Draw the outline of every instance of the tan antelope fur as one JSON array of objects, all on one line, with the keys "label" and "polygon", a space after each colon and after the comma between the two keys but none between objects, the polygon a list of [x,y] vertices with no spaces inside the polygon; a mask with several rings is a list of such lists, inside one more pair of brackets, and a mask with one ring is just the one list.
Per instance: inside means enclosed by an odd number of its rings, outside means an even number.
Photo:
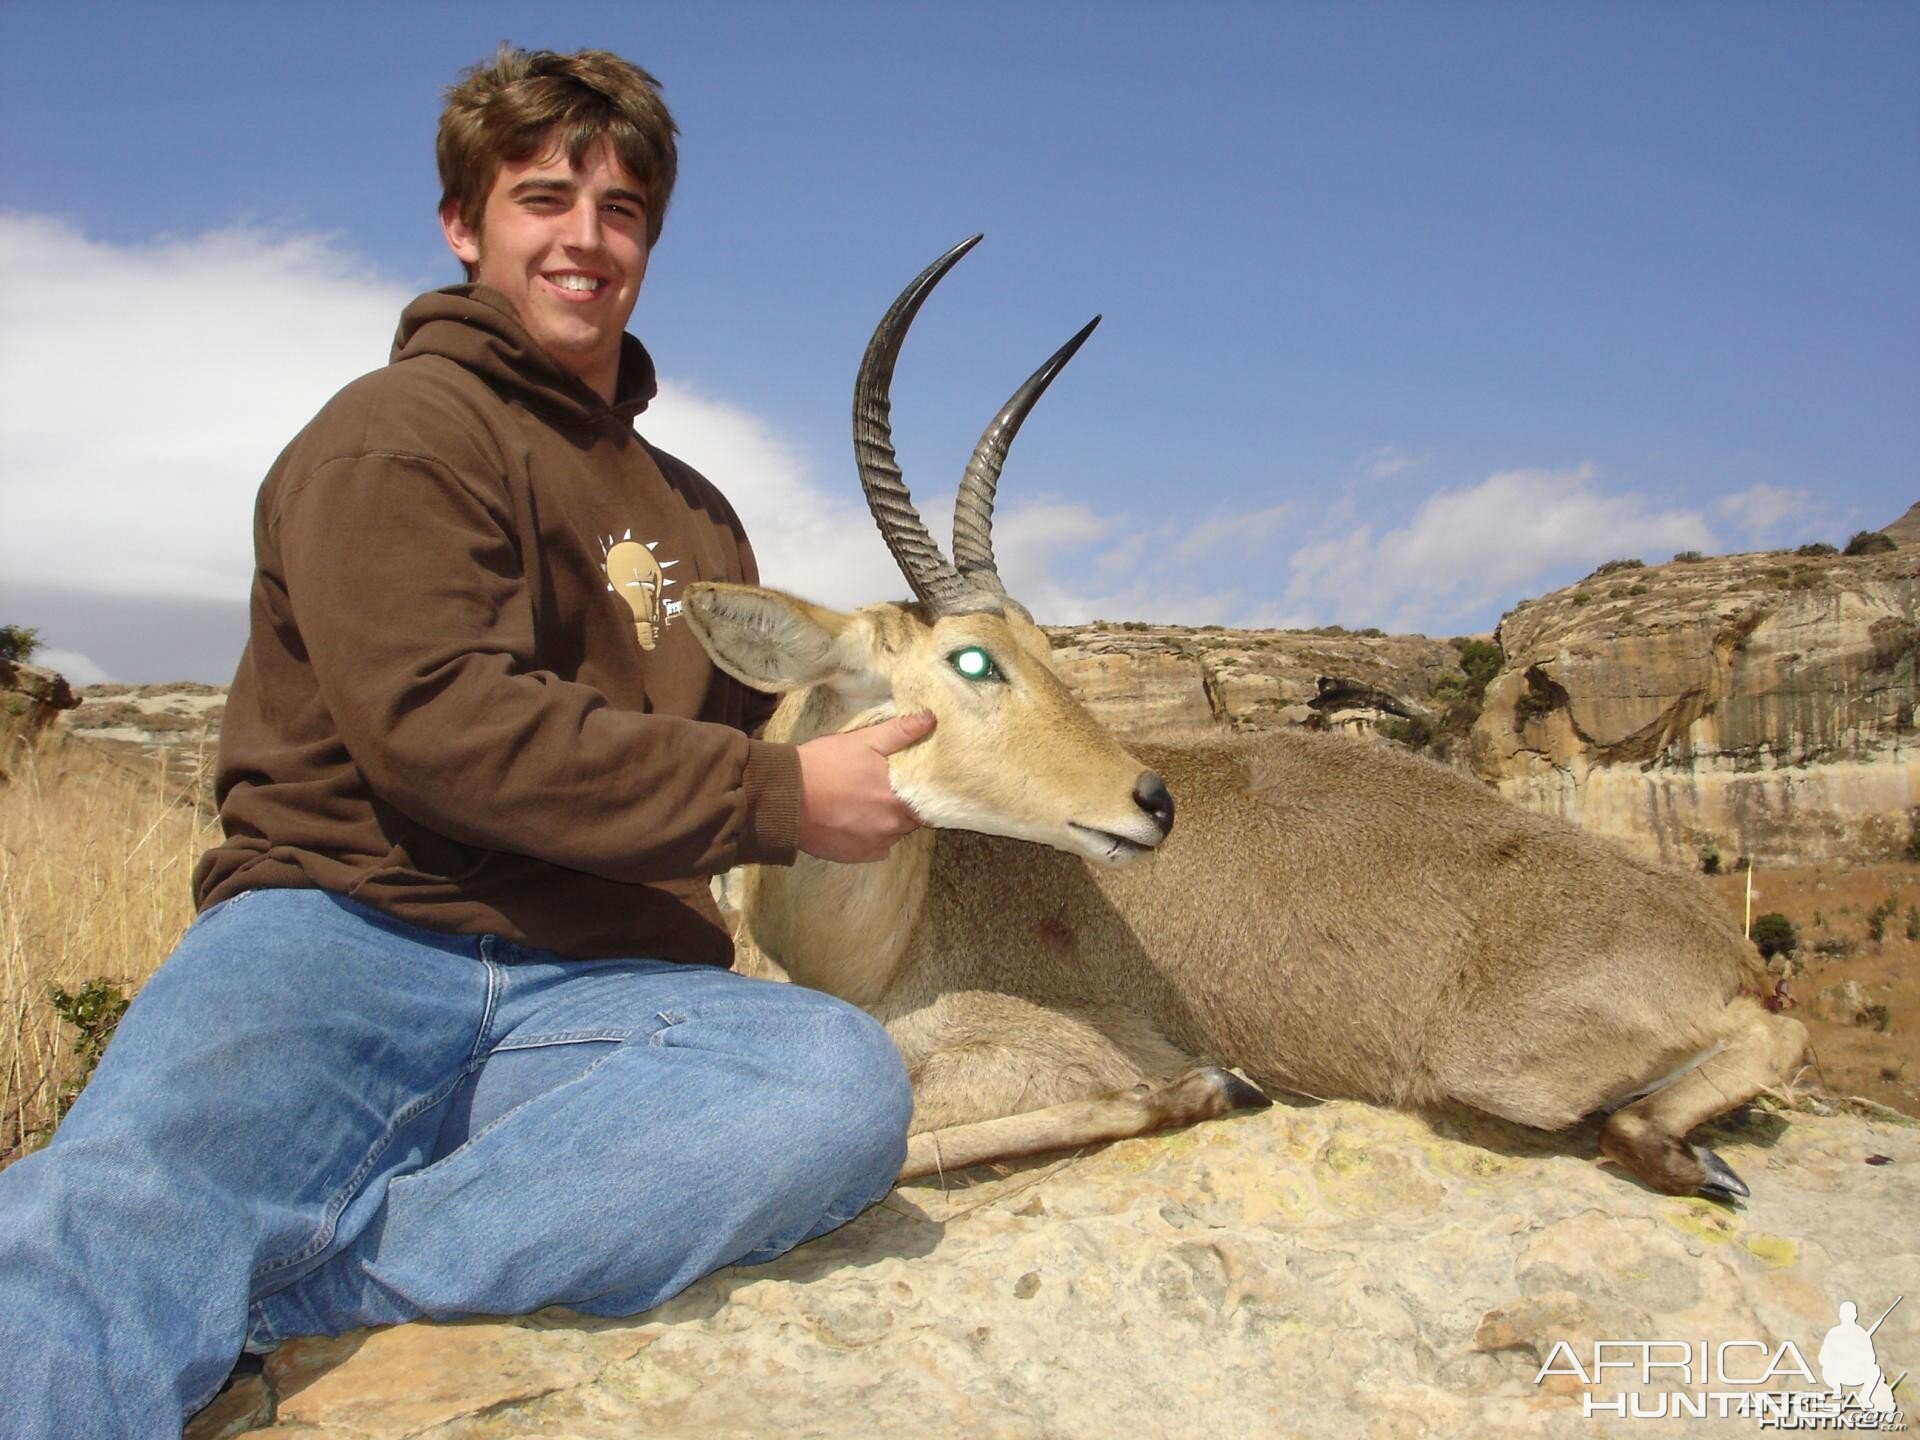
[{"label": "tan antelope fur", "polygon": [[847,866],[814,859],[746,872],[741,899],[750,941],[800,982],[862,1005],[888,1027],[913,1076],[915,1108],[905,1177],[1146,1133],[1267,1101],[1225,1066],[1270,1089],[1420,1108],[1451,1101],[1549,1131],[1611,1106],[1600,1149],[1658,1191],[1744,1196],[1741,1180],[1688,1131],[1790,1077],[1805,1050],[1804,1028],[1763,1008],[1769,982],[1751,947],[1696,878],[1644,862],[1565,823],[1521,810],[1475,782],[1389,745],[1292,731],[1126,750],[1095,722],[1051,670],[1047,638],[1000,588],[986,534],[999,462],[1022,417],[1086,332],[1047,363],[990,426],[963,487],[951,565],[926,538],[892,463],[885,398],[900,340],[920,302],[971,241],[930,266],[881,322],[856,389],[856,445],[870,502],[919,600],[839,614],[762,588],[693,584],[683,612],[719,667],[750,685],[785,694],[767,736],[792,743],[925,708],[938,716],[932,735],[890,758],[894,789],[926,824],[877,863]]}]

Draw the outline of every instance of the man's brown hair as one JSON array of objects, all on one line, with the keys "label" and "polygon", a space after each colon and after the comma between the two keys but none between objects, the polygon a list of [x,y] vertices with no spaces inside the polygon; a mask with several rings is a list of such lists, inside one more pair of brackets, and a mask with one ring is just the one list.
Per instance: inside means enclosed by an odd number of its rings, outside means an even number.
[{"label": "man's brown hair", "polygon": [[658,82],[644,70],[606,51],[528,52],[503,43],[492,61],[470,67],[447,91],[435,145],[443,192],[441,206],[455,205],[463,222],[478,230],[487,196],[502,163],[531,159],[557,139],[576,166],[595,142],[607,138],[617,159],[645,189],[648,246],[657,242],[677,173],[676,125],[658,93]]}]

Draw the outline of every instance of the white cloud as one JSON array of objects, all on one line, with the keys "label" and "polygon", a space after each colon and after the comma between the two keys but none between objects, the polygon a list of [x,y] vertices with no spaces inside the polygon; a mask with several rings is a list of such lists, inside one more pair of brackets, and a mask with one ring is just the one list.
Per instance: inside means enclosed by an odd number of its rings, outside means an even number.
[{"label": "white cloud", "polygon": [[1425,463],[1426,457],[1412,457],[1395,446],[1387,445],[1375,449],[1360,457],[1359,465],[1372,479],[1383,480]]},{"label": "white cloud", "polygon": [[249,584],[252,495],[276,454],[335,388],[383,361],[404,292],[369,275],[323,239],[231,230],[134,246],[104,244],[51,217],[0,214],[0,446],[0,491],[11,530],[32,542],[9,546],[10,577],[105,593],[241,598]]},{"label": "white cloud", "polygon": [[1282,502],[1240,513],[1216,512],[1195,523],[1171,548],[1172,558],[1179,563],[1191,562],[1210,552],[1229,547],[1244,556],[1265,548],[1294,509],[1292,502]]},{"label": "white cloud", "polygon": [[1807,523],[1814,519],[1816,507],[1810,494],[1806,490],[1758,484],[1716,501],[1715,510],[1739,528],[1748,544],[1756,546],[1783,543],[1792,538],[1784,532],[1788,521]]},{"label": "white cloud", "polygon": [[74,686],[86,686],[111,682],[115,677],[88,656],[80,652],[54,648],[40,648],[34,652],[31,663],[56,672]]},{"label": "white cloud", "polygon": [[829,606],[848,608],[906,594],[904,582],[855,488],[843,497],[828,496],[814,481],[807,462],[763,421],[738,406],[699,395],[673,383],[663,383],[660,394],[641,418],[639,427],[650,441],[688,461],[719,486],[736,509],[752,541],[763,582]]},{"label": "white cloud", "polygon": [[1293,554],[1285,604],[1318,613],[1330,607],[1340,623],[1439,633],[1493,604],[1538,588],[1553,577],[1610,559],[1712,547],[1712,537],[1704,519],[1695,512],[1657,509],[1635,494],[1608,495],[1596,486],[1594,466],[1566,471],[1527,469],[1497,473],[1476,486],[1430,496],[1404,526],[1377,535],[1367,526],[1299,548]]}]

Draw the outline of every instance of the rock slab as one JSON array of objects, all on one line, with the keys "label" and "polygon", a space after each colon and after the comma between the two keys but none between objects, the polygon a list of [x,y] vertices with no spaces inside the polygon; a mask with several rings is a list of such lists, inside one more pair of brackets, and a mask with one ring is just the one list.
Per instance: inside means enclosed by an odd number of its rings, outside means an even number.
[{"label": "rock slab", "polygon": [[[1706,1134],[1755,1191],[1742,1210],[1652,1194],[1594,1159],[1592,1128],[1549,1137],[1459,1111],[1425,1119],[1350,1103],[1276,1109],[1049,1162],[907,1186],[849,1226],[768,1266],[723,1270],[636,1322],[601,1322],[554,1310],[513,1320],[413,1326],[289,1344],[188,1431],[193,1440],[248,1434],[278,1440],[481,1440],[485,1437],[1107,1437],[1753,1434],[1754,1419],[1620,1419],[1586,1404],[1663,1404],[1667,1383],[1582,1382],[1568,1367],[1598,1341],[1793,1342],[1811,1363],[1842,1299],[1870,1317],[1907,1295],[1874,1338],[1890,1380],[1920,1359],[1920,1125],[1890,1112],[1823,1115],[1750,1110]],[[1912,1416],[1912,1381],[1896,1397]]]}]

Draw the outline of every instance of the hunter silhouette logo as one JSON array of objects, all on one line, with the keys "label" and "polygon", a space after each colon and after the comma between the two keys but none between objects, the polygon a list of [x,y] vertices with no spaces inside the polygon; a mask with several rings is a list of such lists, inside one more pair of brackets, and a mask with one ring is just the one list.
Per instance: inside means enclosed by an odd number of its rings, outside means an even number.
[{"label": "hunter silhouette logo", "polygon": [[669,619],[678,613],[679,605],[664,598],[665,587],[677,583],[664,575],[679,561],[659,561],[653,552],[660,542],[637,543],[630,528],[621,538],[606,537],[602,541],[609,590],[619,594],[633,614],[637,640],[644,650],[653,650]]},{"label": "hunter silhouette logo", "polygon": [[1887,1415],[1897,1411],[1892,1389],[1900,1383],[1899,1379],[1889,1386],[1876,1359],[1872,1336],[1904,1297],[1898,1297],[1870,1328],[1857,1323],[1857,1307],[1849,1299],[1838,1306],[1839,1322],[1828,1331],[1819,1348],[1817,1359],[1822,1379],[1833,1394],[1850,1394],[1861,1411]]}]

